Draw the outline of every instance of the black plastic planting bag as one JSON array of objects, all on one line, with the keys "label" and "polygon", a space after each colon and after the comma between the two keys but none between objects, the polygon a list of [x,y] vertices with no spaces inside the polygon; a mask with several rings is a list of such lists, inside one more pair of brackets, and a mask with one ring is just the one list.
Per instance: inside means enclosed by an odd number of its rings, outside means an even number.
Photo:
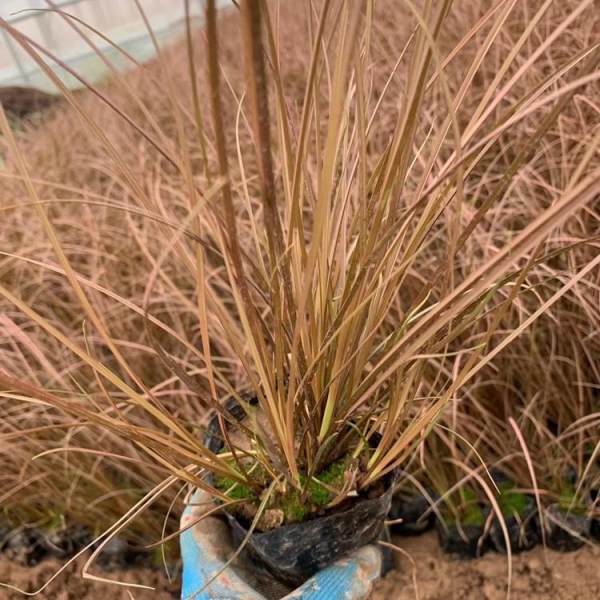
[{"label": "black plastic planting bag", "polygon": [[[435,519],[434,513],[431,509],[431,501],[422,494],[418,494],[407,498],[396,496],[392,499],[391,509],[388,518],[391,521],[400,521],[390,526],[391,531],[396,535],[411,536],[421,534],[433,527]],[[438,497],[432,490],[429,494],[432,500]]]},{"label": "black plastic planting bag", "polygon": [[582,515],[562,510],[558,504],[551,504],[545,510],[546,544],[552,549],[564,552],[568,552],[573,551],[583,546],[586,538],[590,537],[591,523],[591,519],[585,514]]},{"label": "black plastic planting bag", "polygon": [[[317,572],[343,556],[377,539],[381,533],[390,507],[393,487],[390,483],[384,495],[371,499],[358,497],[351,507],[345,510],[303,522],[280,527],[264,533],[252,533],[246,548],[254,560],[261,562],[274,577],[292,585],[298,585]],[[235,543],[240,544],[248,532],[235,516],[227,514]]]},{"label": "black plastic planting bag", "polygon": [[[506,516],[504,520],[510,544],[511,552],[516,553],[531,549],[539,542],[539,536],[537,524],[537,506],[533,497],[527,495],[526,500],[526,505],[522,513],[518,516]],[[491,540],[495,550],[499,552],[506,553],[507,549],[505,535],[502,527],[496,514],[492,523],[490,534]]]},{"label": "black plastic planting bag", "polygon": [[[297,586],[322,569],[340,558],[377,539],[382,532],[391,505],[395,477],[395,473],[383,478],[384,492],[378,497],[359,496],[347,499],[338,510],[306,521],[282,526],[270,531],[252,533],[243,549],[259,567],[267,570],[273,577],[292,586]],[[218,453],[224,445],[217,417],[213,416],[207,428],[206,446],[213,452]],[[233,514],[225,513],[231,530],[234,544],[240,545],[248,533],[247,524],[243,523]],[[230,400],[225,406],[225,410],[238,421],[242,421],[246,413],[238,403]]]},{"label": "black plastic planting bag", "polygon": [[590,532],[591,538],[597,541],[600,542],[600,519],[594,519],[591,524]]},{"label": "black plastic planting bag", "polygon": [[438,520],[436,522],[436,528],[441,549],[446,553],[454,555],[466,559],[479,557],[489,549],[489,541],[485,536],[484,527],[481,525],[476,525],[464,524],[460,526],[454,523],[443,523]]}]

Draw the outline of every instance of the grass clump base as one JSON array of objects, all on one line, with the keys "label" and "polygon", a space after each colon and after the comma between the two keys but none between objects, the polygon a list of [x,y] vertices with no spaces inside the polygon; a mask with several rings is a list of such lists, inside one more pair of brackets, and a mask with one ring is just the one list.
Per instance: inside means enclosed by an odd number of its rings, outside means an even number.
[{"label": "grass clump base", "polygon": [[[322,514],[343,490],[351,462],[348,458],[343,458],[329,465],[318,474],[310,477],[305,473],[300,473],[299,488],[283,483],[272,491],[263,513],[257,522],[256,530],[266,531],[282,525],[301,522]],[[262,498],[270,483],[267,472],[257,463],[250,471],[249,476],[253,485],[245,485],[225,476],[217,476],[214,480],[214,486],[230,500],[239,502],[228,507],[229,512],[247,521],[251,521],[257,515]]]}]

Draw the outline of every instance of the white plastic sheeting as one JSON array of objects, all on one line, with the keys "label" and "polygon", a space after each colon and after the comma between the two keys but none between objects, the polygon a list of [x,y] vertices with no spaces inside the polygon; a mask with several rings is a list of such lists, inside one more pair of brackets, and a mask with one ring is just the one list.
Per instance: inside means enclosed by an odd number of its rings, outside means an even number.
[{"label": "white plastic sheeting", "polygon": [[[72,29],[59,14],[34,9],[48,9],[48,4],[43,0],[0,0],[0,16],[17,29],[51,52],[88,80],[94,82],[103,78],[107,73],[108,69],[77,32]],[[100,31],[142,63],[154,56],[154,48],[140,13],[134,0],[54,0],[54,5]],[[10,35],[3,31],[0,34],[0,86],[28,86],[52,92],[56,91],[53,85],[35,63]],[[184,0],[140,0],[141,5],[160,44],[168,43],[180,37],[184,30]],[[116,50],[111,48],[109,43],[88,31],[92,40],[118,68],[128,68],[131,64]],[[75,88],[81,85],[75,78],[60,68],[50,59],[46,59],[69,87]],[[202,19],[204,0],[190,0],[190,11],[196,21]],[[226,0],[218,2],[222,7],[230,3]]]}]

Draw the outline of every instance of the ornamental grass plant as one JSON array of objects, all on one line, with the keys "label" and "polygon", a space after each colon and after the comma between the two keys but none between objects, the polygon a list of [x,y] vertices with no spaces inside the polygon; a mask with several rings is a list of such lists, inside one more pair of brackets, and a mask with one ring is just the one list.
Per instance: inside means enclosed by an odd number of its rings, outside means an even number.
[{"label": "ornamental grass plant", "polygon": [[[464,6],[451,0],[395,3],[325,0],[298,8],[294,3],[243,2],[221,18],[210,0],[202,33],[189,26],[184,47],[158,50],[156,61],[98,87],[83,81],[86,93],[69,92],[46,61],[52,56],[4,21],[0,25],[54,81],[66,104],[40,126],[15,130],[1,110],[3,172],[0,292],[2,307],[2,448],[7,461],[17,465],[16,456],[38,456],[25,477],[13,471],[11,493],[21,496],[29,483],[71,481],[80,497],[118,497],[129,506],[103,537],[95,557],[114,534],[151,514],[164,518],[189,487],[207,490],[226,511],[244,510],[252,531],[314,518],[381,487],[383,479],[409,464],[428,433],[442,422],[457,430],[457,398],[475,418],[494,414],[495,407],[479,410],[478,390],[490,387],[500,402],[508,402],[506,391],[543,377],[539,366],[556,357],[558,379],[563,365],[553,346],[555,324],[580,332],[589,317],[597,323],[599,147],[597,88],[600,48],[586,20],[594,9],[591,1],[521,3],[511,0]],[[597,375],[590,350],[598,339],[558,341],[589,381]],[[49,3],[57,19],[65,19],[106,60],[94,42],[98,33]],[[224,449],[212,452],[204,442],[209,413],[214,414]],[[244,411],[240,421],[226,408],[233,401]],[[591,398],[593,388],[580,384],[579,393]]]}]

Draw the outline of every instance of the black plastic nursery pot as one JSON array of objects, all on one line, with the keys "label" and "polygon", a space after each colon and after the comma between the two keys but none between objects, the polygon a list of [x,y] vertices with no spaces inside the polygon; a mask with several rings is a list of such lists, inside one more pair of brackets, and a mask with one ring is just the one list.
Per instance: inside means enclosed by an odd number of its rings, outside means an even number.
[{"label": "black plastic nursery pot", "polygon": [[592,520],[591,524],[590,531],[591,538],[595,540],[596,541],[600,542],[600,519],[596,519]]},{"label": "black plastic nursery pot", "polygon": [[597,504],[600,500],[600,490],[594,489],[591,494],[591,498],[594,516],[591,523],[590,532],[592,539],[600,542],[600,506]]},{"label": "black plastic nursery pot", "polygon": [[12,531],[6,536],[6,540],[3,549],[8,555],[10,559],[18,563],[33,566],[37,564],[48,555],[48,550],[43,536],[39,530],[32,528],[30,529],[21,529]]},{"label": "black plastic nursery pot", "polygon": [[586,538],[590,537],[592,520],[585,514],[580,514],[563,510],[557,502],[548,506],[545,510],[545,536],[547,546],[555,550],[565,552],[573,551],[583,546]]},{"label": "black plastic nursery pot", "polygon": [[[465,559],[475,558],[480,556],[490,549],[489,531],[486,526],[490,512],[489,508],[471,498],[469,504],[455,514],[450,512],[446,509],[439,513],[436,522],[436,528],[441,549],[446,553]],[[467,491],[463,493],[465,497],[473,495]]]},{"label": "black plastic nursery pot", "polygon": [[0,550],[1,552],[7,542],[8,536],[11,530],[9,523],[0,515]]},{"label": "black plastic nursery pot", "polygon": [[[512,553],[516,553],[532,549],[539,541],[539,534],[537,524],[537,506],[534,498],[530,496],[524,496],[525,500],[525,505],[518,515],[505,515],[504,520]],[[503,529],[497,517],[495,517],[492,523],[490,534],[491,543],[495,550],[502,553],[507,553],[507,548],[506,541]]]},{"label": "black plastic nursery pot", "polygon": [[441,549],[446,553],[465,559],[476,558],[483,555],[489,548],[489,539],[486,535],[483,525],[462,524],[460,525],[450,522],[445,524],[436,519],[436,528]]},{"label": "black plastic nursery pot", "polygon": [[[338,559],[377,539],[381,533],[390,508],[393,485],[389,481],[386,492],[375,498],[359,497],[346,509],[299,523],[287,525],[262,533],[253,533],[250,537],[246,548],[252,559],[264,565],[271,574],[280,581],[297,586],[322,569]],[[241,543],[247,533],[246,527],[233,515],[226,513],[235,544]]]},{"label": "black plastic nursery pot", "polygon": [[44,543],[50,555],[60,558],[66,558],[74,555],[85,546],[91,543],[94,538],[91,531],[87,527],[74,524],[64,528],[48,532],[44,535]]},{"label": "black plastic nursery pot", "polygon": [[[388,517],[390,521],[402,520],[389,526],[390,530],[395,534],[405,536],[419,535],[427,531],[433,527],[435,520],[435,516],[431,508],[430,503],[424,495],[420,494],[410,497],[394,496],[392,499],[391,507]],[[432,492],[431,496],[435,499],[436,495]]]},{"label": "black plastic nursery pot", "polygon": [[[377,539],[382,533],[391,505],[396,474],[392,473],[382,479],[381,493],[376,495],[371,491],[346,500],[331,512],[302,522],[284,525],[269,531],[252,533],[243,549],[245,557],[255,564],[261,572],[265,571],[281,582],[291,586],[298,586],[319,571],[344,556]],[[236,515],[225,512],[234,544],[239,545],[247,536],[249,523],[243,521]],[[224,447],[216,415],[208,425],[206,444],[211,451],[218,452]],[[244,419],[244,412],[237,402],[229,402],[224,407],[237,420]]]}]

